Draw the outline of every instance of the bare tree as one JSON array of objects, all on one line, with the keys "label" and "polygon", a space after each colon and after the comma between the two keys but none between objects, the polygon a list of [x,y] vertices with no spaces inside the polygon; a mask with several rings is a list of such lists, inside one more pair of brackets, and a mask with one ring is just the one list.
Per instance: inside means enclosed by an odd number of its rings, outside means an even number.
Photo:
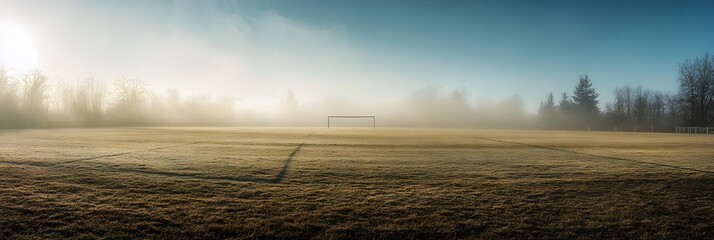
[{"label": "bare tree", "polygon": [[12,127],[16,125],[19,121],[18,103],[16,91],[17,92],[16,86],[13,83],[13,78],[9,74],[8,69],[0,66],[0,128],[5,127]]},{"label": "bare tree", "polygon": [[707,52],[703,57],[687,60],[679,66],[679,80],[680,86],[679,93],[683,102],[684,106],[687,110],[686,123],[692,126],[709,126],[711,122],[711,118],[712,104],[714,100],[714,59]]},{"label": "bare tree", "polygon": [[[0,95],[4,95],[9,88],[10,88],[10,84],[11,78],[8,73],[8,70],[2,66],[0,66]],[[1,102],[2,102],[1,98],[0,101]]]},{"label": "bare tree", "polygon": [[635,89],[634,93],[633,104],[632,102],[635,128],[636,132],[638,127],[640,128],[646,124],[648,119],[647,119],[649,107],[649,99],[650,91],[642,88],[643,87],[639,86]]},{"label": "bare tree", "polygon": [[649,118],[651,126],[651,130],[654,131],[660,127],[665,110],[666,99],[667,95],[662,92],[658,91],[650,94],[649,107]]},{"label": "bare tree", "polygon": [[463,88],[454,89],[449,96],[449,100],[460,107],[467,107],[469,106],[468,97],[468,93],[467,89],[462,87]]},{"label": "bare tree", "polygon": [[42,121],[46,110],[47,88],[47,77],[38,70],[29,70],[23,77],[23,95],[22,108],[29,122],[36,123]]},{"label": "bare tree", "polygon": [[681,98],[682,97],[677,94],[673,95],[665,97],[665,106],[667,114],[667,120],[668,120],[667,124],[670,129],[671,130],[682,123],[683,124],[684,116],[688,116],[687,115],[683,106]]},{"label": "bare tree", "polygon": [[626,85],[622,90],[623,97],[626,116],[627,121],[630,126],[634,127],[636,123],[635,122],[634,104],[634,95],[632,87],[628,85]]},{"label": "bare tree", "polygon": [[12,89],[11,82],[12,78],[9,74],[7,69],[1,66],[0,67],[0,113],[3,117],[14,103],[13,99],[10,99],[11,96],[14,95],[14,90]]},{"label": "bare tree", "polygon": [[106,91],[102,83],[92,78],[90,78],[78,83],[75,91],[72,106],[73,112],[85,122],[92,125],[97,125],[101,120],[105,102],[106,95]]},{"label": "bare tree", "polygon": [[121,76],[115,80],[115,87],[114,91],[115,97],[115,101],[113,106],[114,118],[126,124],[136,124],[144,120],[141,115],[144,102],[146,101],[147,88],[144,82],[138,79],[129,78]]},{"label": "bare tree", "polygon": [[179,90],[174,88],[171,88],[167,90],[167,92],[166,101],[170,108],[176,108],[180,105],[181,97]]},{"label": "bare tree", "polygon": [[627,97],[627,87],[623,88],[615,88],[614,92],[615,100],[611,107],[611,116],[614,122],[615,126],[615,130],[617,131],[622,128],[622,126],[629,123],[629,113],[627,109],[629,105]]},{"label": "bare tree", "polygon": [[56,94],[60,95],[57,100],[58,107],[56,107],[58,114],[63,121],[70,121],[75,120],[72,111],[73,105],[75,101],[75,86],[61,86],[58,91],[60,92]]}]

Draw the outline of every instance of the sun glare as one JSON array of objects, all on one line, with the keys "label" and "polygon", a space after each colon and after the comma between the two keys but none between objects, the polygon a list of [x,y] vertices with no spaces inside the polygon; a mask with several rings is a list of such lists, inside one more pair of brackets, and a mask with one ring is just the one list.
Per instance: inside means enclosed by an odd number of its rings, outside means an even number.
[{"label": "sun glare", "polygon": [[0,65],[18,72],[24,72],[30,69],[38,67],[38,61],[37,50],[33,39],[30,33],[20,25],[13,23],[0,21]]}]

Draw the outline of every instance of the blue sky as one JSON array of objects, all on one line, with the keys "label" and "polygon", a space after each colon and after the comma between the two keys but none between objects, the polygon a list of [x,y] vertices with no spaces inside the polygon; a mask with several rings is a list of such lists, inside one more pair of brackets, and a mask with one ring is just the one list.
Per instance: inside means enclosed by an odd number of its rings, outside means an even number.
[{"label": "blue sky", "polygon": [[156,88],[175,87],[213,94],[233,94],[235,98],[249,104],[275,105],[285,89],[292,88],[304,102],[334,99],[373,103],[398,100],[416,90],[430,86],[442,87],[445,91],[465,86],[473,102],[502,100],[516,94],[522,96],[529,111],[535,111],[539,102],[549,93],[571,92],[580,75],[589,74],[601,96],[601,104],[611,101],[613,87],[627,84],[671,92],[677,91],[677,64],[687,59],[714,52],[714,4],[706,1],[325,1],[57,1],[50,2],[0,0],[3,5],[10,6],[1,16],[24,25],[37,37],[41,67],[57,78],[70,79],[92,76],[107,78],[119,74],[139,77],[148,81]]},{"label": "blue sky", "polygon": [[401,62],[406,71],[421,69],[434,79],[420,79],[415,82],[465,86],[476,94],[499,95],[520,94],[530,101],[537,95],[543,96],[548,92],[571,91],[580,74],[590,74],[605,101],[609,100],[613,87],[624,84],[639,85],[657,90],[672,91],[676,90],[677,64],[684,60],[714,50],[714,10],[712,2],[702,1],[439,1],[309,1],[262,1],[246,7],[258,11],[273,10],[293,19],[317,25],[339,25],[344,27],[363,49],[383,53],[386,58]]}]

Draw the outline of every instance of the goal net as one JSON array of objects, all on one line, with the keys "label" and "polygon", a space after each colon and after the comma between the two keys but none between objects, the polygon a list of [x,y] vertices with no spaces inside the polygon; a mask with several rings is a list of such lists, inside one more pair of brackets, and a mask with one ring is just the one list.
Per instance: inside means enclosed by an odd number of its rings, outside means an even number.
[{"label": "goal net", "polygon": [[372,126],[372,128],[376,128],[376,117],[373,115],[331,115],[327,117],[327,128],[338,126],[349,127],[357,127]]}]

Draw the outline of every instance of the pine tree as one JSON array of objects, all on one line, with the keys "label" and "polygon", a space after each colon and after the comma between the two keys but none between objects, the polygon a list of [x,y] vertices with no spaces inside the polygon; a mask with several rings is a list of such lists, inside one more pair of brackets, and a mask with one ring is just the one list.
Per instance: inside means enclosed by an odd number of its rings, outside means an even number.
[{"label": "pine tree", "polygon": [[561,99],[559,102],[558,111],[563,114],[568,114],[571,112],[573,107],[573,103],[570,99],[570,98],[565,91],[564,93],[563,91]]},{"label": "pine tree", "polygon": [[544,127],[549,128],[555,124],[556,118],[557,106],[556,106],[554,101],[554,97],[552,93],[550,93],[546,101],[541,103],[539,110],[539,115],[541,120]]},{"label": "pine tree", "polygon": [[592,83],[587,74],[585,76],[581,76],[578,84],[575,89],[573,93],[573,103],[575,107],[587,113],[599,113],[598,102],[597,98],[599,95],[592,86]]},{"label": "pine tree", "polygon": [[554,102],[554,97],[552,93],[550,93],[546,101],[541,103],[541,105],[539,111],[540,113],[545,114],[550,114],[554,113],[557,109],[557,108]]}]

